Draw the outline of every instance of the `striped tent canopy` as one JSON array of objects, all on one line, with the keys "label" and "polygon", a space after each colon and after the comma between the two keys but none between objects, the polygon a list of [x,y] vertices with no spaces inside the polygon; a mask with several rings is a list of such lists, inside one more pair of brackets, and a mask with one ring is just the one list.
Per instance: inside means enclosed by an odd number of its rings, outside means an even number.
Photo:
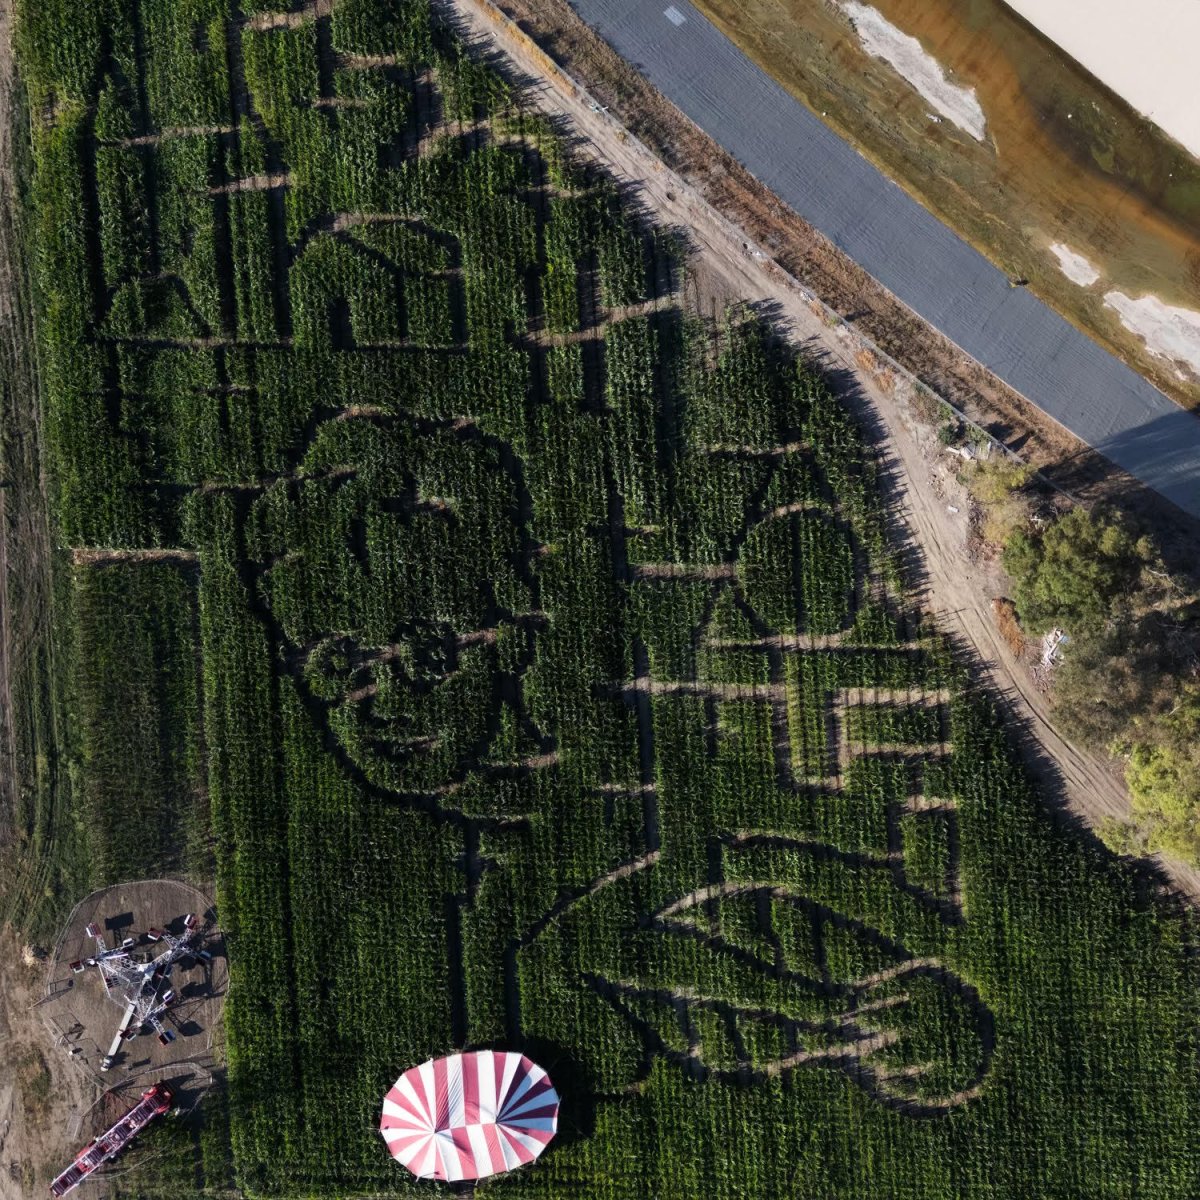
[{"label": "striped tent canopy", "polygon": [[518,1053],[479,1051],[431,1060],[402,1074],[384,1100],[380,1129],[391,1155],[418,1177],[449,1181],[480,1179],[534,1161],[556,1133],[560,1100],[545,1070]]}]

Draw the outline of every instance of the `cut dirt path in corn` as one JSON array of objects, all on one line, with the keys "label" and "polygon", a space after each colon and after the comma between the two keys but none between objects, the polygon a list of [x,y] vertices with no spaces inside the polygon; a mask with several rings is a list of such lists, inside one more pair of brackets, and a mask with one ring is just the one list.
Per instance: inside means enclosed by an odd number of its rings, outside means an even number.
[{"label": "cut dirt path in corn", "polygon": [[[692,248],[691,272],[700,277],[709,295],[772,305],[783,331],[827,367],[847,374],[859,392],[849,400],[871,432],[884,461],[896,517],[915,542],[915,573],[920,579],[916,597],[955,641],[972,653],[988,686],[1003,699],[1012,725],[1022,727],[1035,744],[1029,757],[1048,799],[1061,802],[1070,813],[1094,827],[1106,817],[1127,816],[1130,804],[1118,770],[1104,757],[1074,744],[1053,717],[1048,700],[999,634],[992,612],[992,599],[1002,593],[996,571],[969,554],[967,502],[956,505],[946,491],[958,486],[935,439],[913,417],[907,401],[908,383],[861,351],[843,326],[831,326],[809,293],[575,84],[536,44],[486,0],[446,0],[446,7],[461,23],[464,32],[498,48],[519,72],[544,85],[528,89],[526,102],[551,116],[565,118],[581,138],[579,152],[596,160],[621,182],[630,184],[660,224],[685,229]],[[1200,872],[1175,863],[1160,862],[1174,887],[1200,901]]]},{"label": "cut dirt path in corn", "polygon": [[258,12],[244,20],[246,27],[256,32],[266,32],[278,29],[296,29],[313,20],[327,17],[331,15],[335,6],[334,0],[303,0],[302,4],[290,6],[282,5],[279,10]]},{"label": "cut dirt path in corn", "polygon": [[77,547],[72,549],[71,556],[73,565],[98,567],[131,563],[167,562],[185,565],[196,565],[199,561],[199,552],[175,548],[111,548]]}]

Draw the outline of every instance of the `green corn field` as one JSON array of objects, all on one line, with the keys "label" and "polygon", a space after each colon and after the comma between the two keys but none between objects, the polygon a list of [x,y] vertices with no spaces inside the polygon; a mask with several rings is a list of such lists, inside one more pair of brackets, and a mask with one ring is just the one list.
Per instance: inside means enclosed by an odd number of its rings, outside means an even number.
[{"label": "green corn field", "polygon": [[1192,1200],[1200,1194],[1197,928],[1149,880],[1051,813],[1028,780],[994,704],[908,598],[871,449],[825,380],[747,307],[703,320],[685,304],[686,246],[652,225],[419,0],[342,0],[321,16],[255,0],[22,0],[18,35],[35,155],[29,208],[50,489],[57,540],[78,553],[68,581],[78,732],[76,802],[94,833],[97,879],[158,868],[204,874],[211,855],[230,961],[223,1112],[191,1161],[160,1168],[174,1195],[234,1183],[249,1196],[433,1195],[389,1158],[377,1130],[383,1093],[404,1068],[462,1047],[522,1048],[548,1070],[564,1100],[558,1138],[536,1164],[478,1187],[479,1194],[603,1200],[978,1200]]}]

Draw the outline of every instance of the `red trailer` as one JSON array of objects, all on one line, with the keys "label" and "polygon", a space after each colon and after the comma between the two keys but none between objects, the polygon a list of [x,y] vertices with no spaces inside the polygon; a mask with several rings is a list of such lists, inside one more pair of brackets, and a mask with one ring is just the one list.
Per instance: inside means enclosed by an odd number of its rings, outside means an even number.
[{"label": "red trailer", "polygon": [[55,1179],[50,1186],[51,1196],[58,1197],[66,1195],[101,1166],[121,1153],[147,1125],[170,1108],[174,1097],[171,1090],[166,1084],[156,1084],[143,1093],[139,1101],[106,1131],[83,1148],[70,1166]]}]

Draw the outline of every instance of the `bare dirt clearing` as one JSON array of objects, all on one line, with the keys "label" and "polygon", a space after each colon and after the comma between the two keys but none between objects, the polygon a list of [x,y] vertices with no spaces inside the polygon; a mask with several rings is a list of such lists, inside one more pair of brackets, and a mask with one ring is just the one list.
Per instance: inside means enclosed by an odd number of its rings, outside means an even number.
[{"label": "bare dirt clearing", "polygon": [[99,1089],[68,1061],[66,1053],[53,1051],[35,1004],[42,993],[44,966],[39,962],[27,967],[22,960],[22,946],[12,929],[0,929],[0,1182],[0,1200],[28,1200],[42,1189],[74,1153],[84,1115],[99,1096]]},{"label": "bare dirt clearing", "polygon": [[[215,924],[215,913],[208,899],[192,886],[168,879],[116,885],[93,893],[76,906],[48,963],[44,1000],[38,1010],[50,1033],[80,1069],[111,1087],[148,1070],[162,1070],[193,1059],[208,1064],[225,991],[227,975],[223,944]],[[70,965],[96,954],[96,943],[85,931],[92,921],[102,929],[107,944],[112,947],[129,937],[135,938],[134,955],[156,956],[163,950],[144,939],[146,929],[160,928],[181,936],[184,916],[191,911],[197,915],[205,949],[213,955],[211,964],[193,956],[176,965],[170,979],[179,1000],[168,1012],[163,1024],[177,1035],[171,1044],[163,1047],[151,1032],[128,1042],[108,1072],[101,1065],[121,1019],[123,1002],[107,994],[98,970],[86,967],[77,974]]]},{"label": "bare dirt clearing", "polygon": [[11,928],[0,929],[0,1200],[24,1200],[41,1193],[84,1142],[131,1105],[146,1086],[163,1080],[173,1087],[179,1107],[188,1112],[212,1083],[211,1041],[217,1028],[225,991],[226,961],[218,939],[210,937],[207,946],[215,951],[212,965],[182,964],[171,980],[181,998],[168,1021],[179,1036],[164,1049],[151,1034],[129,1043],[132,1051],[103,1075],[98,1068],[121,1018],[118,1008],[105,996],[97,971],[74,975],[68,964],[95,945],[82,932],[89,920],[109,921],[109,941],[130,931],[126,918],[136,912],[138,930],[155,923],[167,928],[188,910],[211,914],[211,906],[200,891],[177,881],[147,881],[100,890],[78,905],[56,949],[42,962],[31,957]]},{"label": "bare dirt clearing", "polygon": [[[992,598],[1002,594],[994,567],[974,560],[970,542],[970,507],[947,454],[909,408],[913,385],[864,351],[844,325],[831,325],[823,308],[769,257],[566,76],[533,41],[485,0],[454,0],[453,9],[469,33],[494,41],[518,69],[549,85],[531,90],[532,103],[549,114],[567,119],[585,143],[579,147],[630,186],[659,221],[685,231],[692,248],[688,297],[701,312],[718,311],[725,301],[742,299],[768,306],[786,334],[833,371],[846,373],[848,396],[872,432],[884,462],[898,520],[910,540],[919,599],[951,637],[983,664],[989,684],[1002,696],[1016,725],[1022,726],[1037,743],[1036,766],[1050,799],[1059,798],[1070,812],[1089,823],[1128,813],[1128,799],[1118,772],[1107,759],[1074,746],[1056,725],[1047,700],[998,632],[992,612]],[[1200,897],[1200,872],[1164,862],[1173,884],[1194,897]]]}]

